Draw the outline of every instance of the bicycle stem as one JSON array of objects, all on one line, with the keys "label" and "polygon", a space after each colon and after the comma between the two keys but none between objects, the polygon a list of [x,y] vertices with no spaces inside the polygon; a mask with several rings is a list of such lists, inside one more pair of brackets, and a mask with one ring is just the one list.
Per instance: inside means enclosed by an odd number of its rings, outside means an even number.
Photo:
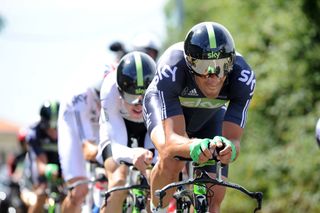
[{"label": "bicycle stem", "polygon": [[221,161],[217,161],[216,164],[216,180],[220,182],[222,182],[221,171],[222,170]]}]

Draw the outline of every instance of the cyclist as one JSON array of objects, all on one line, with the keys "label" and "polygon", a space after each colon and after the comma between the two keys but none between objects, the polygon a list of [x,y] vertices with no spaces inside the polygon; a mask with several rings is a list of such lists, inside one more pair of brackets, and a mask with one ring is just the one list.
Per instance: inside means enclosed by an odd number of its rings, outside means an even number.
[{"label": "cyclist", "polygon": [[[156,208],[159,200],[154,194],[155,190],[159,189],[170,183],[178,180],[178,176],[184,165],[182,161],[175,160],[175,156],[190,158],[195,162],[204,163],[210,159],[216,146],[221,147],[223,142],[227,145],[220,153],[218,157],[222,163],[227,164],[235,160],[239,153],[240,147],[240,140],[245,126],[248,107],[255,88],[255,75],[243,57],[235,51],[234,41],[228,30],[220,24],[213,22],[202,22],[192,27],[183,42],[177,43],[168,48],[160,58],[157,65],[157,74],[148,88],[144,98],[144,118],[151,138],[159,154],[159,159],[152,171],[150,179],[151,183],[152,212],[165,212],[173,191],[167,194],[164,200],[163,208]],[[214,198],[209,203],[211,212],[219,212],[220,206],[225,194],[225,188],[220,186],[213,186]],[[228,167],[224,167],[222,172],[225,179],[228,174]],[[214,174],[215,168],[210,168],[209,172]]]},{"label": "cyclist", "polygon": [[[147,54],[153,58],[155,60],[157,60],[159,54],[160,48],[160,43],[156,37],[156,36],[151,33],[140,33],[134,37],[131,44],[132,46],[132,51],[138,51],[143,52]],[[126,54],[129,52],[125,47],[125,46],[122,42],[118,41],[114,41],[114,42],[110,44],[109,49],[110,50],[116,54],[117,64],[121,58]]]},{"label": "cyclist", "polygon": [[156,61],[159,53],[160,45],[158,40],[155,35],[154,35],[151,33],[141,33],[134,37],[132,44],[134,52],[135,51],[140,51],[145,53],[152,57]]},{"label": "cyclist", "polygon": [[316,135],[316,139],[317,143],[319,146],[320,148],[320,120],[319,118],[316,124],[316,129],[315,130],[316,134],[314,135]]},{"label": "cyclist", "polygon": [[[27,134],[25,138],[28,146],[28,151],[26,159],[28,167],[27,170],[30,176],[36,198],[33,202],[32,199],[28,204],[28,199],[24,199],[29,206],[28,212],[42,212],[46,197],[45,192],[47,185],[46,174],[53,172],[49,164],[51,163],[60,166],[59,162],[59,158],[57,148],[57,122],[59,107],[59,102],[55,101],[45,101],[40,109],[40,121],[35,124],[28,129]],[[59,166],[59,170],[58,174],[51,174],[61,178],[61,171]]]},{"label": "cyclist", "polygon": [[[0,199],[0,212],[9,212],[8,207],[14,208],[18,212],[27,212],[27,207],[21,199],[21,190],[20,184],[23,177],[24,167],[24,162],[27,151],[26,138],[27,132],[27,128],[20,128],[17,133],[17,139],[19,150],[17,153],[15,152],[8,153],[7,160],[7,165],[8,173],[1,171],[0,180],[0,193],[4,193],[7,195]],[[0,168],[2,171],[2,166]]]},{"label": "cyclist", "polygon": [[118,63],[120,59],[126,54],[127,54],[127,52],[125,48],[123,43],[119,41],[114,41],[114,42],[110,44],[109,49],[111,51],[115,53],[116,55],[116,60]]},{"label": "cyclist", "polygon": [[23,173],[24,166],[24,162],[27,151],[26,137],[28,132],[27,128],[20,128],[17,133],[17,140],[20,148],[19,153],[15,154],[14,155],[11,162],[9,164],[9,170],[10,170],[9,174],[14,182],[18,182],[21,178]]},{"label": "cyclist", "polygon": [[[61,99],[60,110],[58,122],[58,148],[62,170],[63,178],[69,186],[77,181],[89,179],[86,169],[86,162],[89,161],[94,162],[97,152],[97,146],[99,139],[99,127],[100,105],[100,97],[99,99],[101,85],[103,80],[103,76],[98,76],[95,83],[84,89],[76,90],[71,95],[67,94],[65,98]],[[68,193],[62,204],[62,212],[81,212],[81,208],[88,192],[88,184],[82,184],[75,187],[70,191]]]},{"label": "cyclist", "polygon": [[[142,110],[142,101],[145,90],[154,76],[155,72],[155,61],[149,56],[143,52],[135,51],[127,54],[122,58],[115,72],[111,72],[106,76],[101,89],[101,99],[102,109],[100,119],[100,135],[99,152],[97,158],[104,165],[108,179],[108,188],[125,185],[127,173],[127,166],[119,163],[123,161],[131,163],[145,175],[147,166],[151,164],[154,156],[154,148],[150,139],[146,133],[147,131],[143,123]],[[123,200],[125,200],[126,192],[112,192],[106,204],[101,209],[102,212],[121,212]]]}]

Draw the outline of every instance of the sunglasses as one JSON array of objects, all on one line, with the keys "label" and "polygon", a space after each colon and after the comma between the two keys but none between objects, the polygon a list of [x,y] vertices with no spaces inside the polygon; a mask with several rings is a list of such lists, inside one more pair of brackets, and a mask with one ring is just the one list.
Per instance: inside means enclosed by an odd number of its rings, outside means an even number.
[{"label": "sunglasses", "polygon": [[226,58],[211,60],[203,60],[192,58],[191,56],[187,56],[186,58],[189,65],[190,65],[193,74],[202,78],[209,78],[214,76],[214,75],[218,77],[218,78],[222,78],[228,74],[232,68],[232,59],[230,58]]},{"label": "sunglasses", "polygon": [[134,105],[142,105],[142,101],[144,96],[142,95],[135,95],[124,92],[120,92],[122,99],[129,104]]}]

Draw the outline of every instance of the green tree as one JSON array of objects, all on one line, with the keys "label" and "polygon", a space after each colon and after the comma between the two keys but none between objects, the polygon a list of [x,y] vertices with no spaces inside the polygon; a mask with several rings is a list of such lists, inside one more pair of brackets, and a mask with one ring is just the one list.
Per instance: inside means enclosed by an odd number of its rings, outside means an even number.
[{"label": "green tree", "polygon": [[0,16],[0,32],[1,32],[4,26],[4,21],[1,15]]},{"label": "green tree", "polygon": [[[194,24],[204,21],[215,21],[227,26],[234,38],[237,49],[247,60],[256,74],[257,82],[255,93],[249,111],[248,121],[242,141],[241,155],[237,161],[231,165],[229,177],[230,181],[238,183],[254,191],[259,190],[264,192],[263,212],[320,212],[320,185],[319,181],[320,157],[314,136],[315,123],[320,114],[320,41],[320,2],[312,0],[265,0],[257,1],[253,0],[239,1],[235,0],[219,1],[204,0],[200,1],[185,0],[183,6],[185,19],[179,29],[170,21],[168,27],[169,37],[168,44],[178,41],[183,40],[187,32]],[[247,212],[254,207],[254,202],[238,193],[228,190],[223,206],[224,212]],[[173,1],[169,1],[166,10],[168,21],[174,17],[176,6]]]}]

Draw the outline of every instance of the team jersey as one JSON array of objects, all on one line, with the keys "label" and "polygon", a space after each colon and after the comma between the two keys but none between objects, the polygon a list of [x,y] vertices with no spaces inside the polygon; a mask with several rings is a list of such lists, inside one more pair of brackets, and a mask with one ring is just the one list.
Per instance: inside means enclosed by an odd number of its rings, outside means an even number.
[{"label": "team jersey", "polygon": [[133,154],[131,148],[138,147],[143,147],[147,149],[152,149],[153,145],[149,137],[146,133],[147,131],[142,119],[140,120],[135,120],[130,117],[130,115],[126,109],[123,101],[120,97],[120,94],[116,84],[116,71],[112,71],[106,76],[102,85],[100,97],[101,99],[100,133],[100,141],[98,151],[97,160],[102,164],[102,152],[107,145],[110,144],[112,145],[112,157],[116,162],[125,161],[132,164]]},{"label": "team jersey", "polygon": [[99,138],[99,127],[100,105],[100,99],[97,91],[93,86],[77,91],[72,95],[67,95],[64,99],[60,101],[60,105],[58,123],[58,148],[63,176],[66,181],[76,177],[84,177],[88,175],[85,168],[86,162],[85,157],[84,159],[82,144],[87,141],[89,141],[98,144]]},{"label": "team jersey", "polygon": [[[234,66],[228,75],[220,92],[217,98],[207,98],[197,86],[194,77],[186,63],[183,48],[183,42],[179,42],[167,49],[161,57],[157,65],[157,74],[148,88],[144,100],[144,114],[145,122],[150,132],[155,125],[159,122],[159,118],[154,118],[161,115],[161,120],[177,115],[185,115],[187,132],[194,132],[199,131],[214,114],[222,107],[226,107],[227,109],[224,117],[224,121],[229,121],[234,123],[243,128],[246,123],[247,112],[250,101],[253,96],[256,81],[254,73],[241,55],[237,53],[235,59]],[[159,105],[156,107],[149,105]],[[157,107],[159,110],[154,112]],[[154,97],[156,101],[152,101]]]},{"label": "team jersey", "polygon": [[26,136],[26,141],[28,144],[30,148],[29,147],[29,152],[31,152],[35,154],[35,156],[39,156],[41,154],[45,154],[47,157],[49,163],[54,163],[58,164],[59,162],[59,158],[57,144],[57,140],[50,138],[49,136],[43,128],[41,122],[40,122],[33,125],[35,126],[30,127]]},{"label": "team jersey", "polygon": [[47,134],[42,122],[39,122],[34,125],[30,127],[26,136],[26,141],[28,145],[28,152],[26,157],[25,162],[24,174],[26,178],[30,179],[33,184],[39,183],[41,175],[39,173],[37,162],[37,157],[42,154],[46,155],[47,162],[58,165],[59,169],[59,176],[61,176],[61,168],[60,164],[57,144],[57,140],[52,138]]},{"label": "team jersey", "polygon": [[93,88],[89,87],[84,90],[77,93],[71,97],[68,97],[60,102],[59,119],[63,119],[69,124],[69,128],[72,128],[73,131],[77,132],[78,139],[83,142],[87,140],[94,141],[98,142],[99,138],[99,127],[100,105],[100,101],[98,92]]}]

